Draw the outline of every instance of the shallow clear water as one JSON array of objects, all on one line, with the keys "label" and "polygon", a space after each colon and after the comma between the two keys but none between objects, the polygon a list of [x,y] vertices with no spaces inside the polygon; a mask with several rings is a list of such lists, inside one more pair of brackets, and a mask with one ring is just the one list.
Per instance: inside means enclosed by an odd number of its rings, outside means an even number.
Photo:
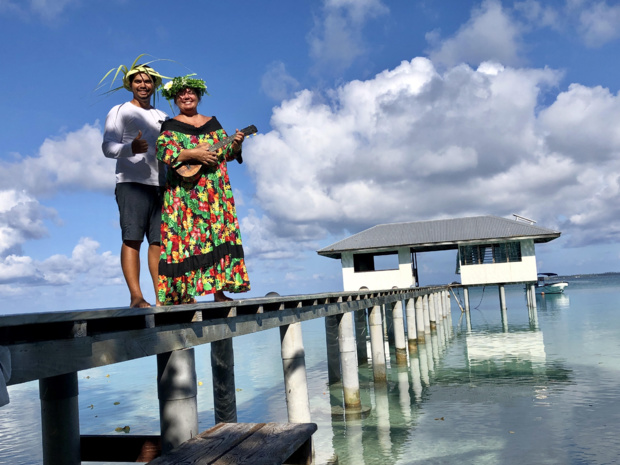
[{"label": "shallow clear water", "polygon": [[[371,410],[367,419],[345,421],[331,415],[333,405],[342,405],[340,386],[328,386],[325,357],[325,338],[322,319],[302,324],[312,418],[320,427],[314,436],[317,464],[331,463],[337,455],[340,464],[598,464],[620,463],[620,442],[617,431],[620,419],[620,275],[570,277],[565,295],[537,297],[537,313],[528,312],[522,286],[506,287],[508,311],[503,321],[496,286],[470,290],[470,324],[452,299],[452,315],[417,352],[411,353],[406,366],[398,366],[392,352],[387,385],[374,386],[371,362],[360,365],[361,402]],[[83,434],[114,434],[114,428],[129,425],[132,433],[158,434],[158,420],[155,358],[146,359],[80,372],[80,424]],[[287,421],[278,330],[234,339],[238,418],[239,422]],[[10,387],[11,404],[0,409],[0,464],[41,464],[38,388],[37,382]],[[213,425],[209,346],[196,348],[199,389],[200,427],[205,429]]]}]

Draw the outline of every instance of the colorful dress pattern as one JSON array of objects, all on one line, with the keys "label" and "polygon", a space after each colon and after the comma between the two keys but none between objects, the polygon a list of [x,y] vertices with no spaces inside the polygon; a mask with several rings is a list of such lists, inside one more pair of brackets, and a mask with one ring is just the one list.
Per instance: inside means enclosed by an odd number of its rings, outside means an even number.
[{"label": "colorful dress pattern", "polygon": [[[195,296],[210,294],[220,290],[236,293],[250,290],[235,204],[227,170],[227,162],[236,159],[230,144],[218,153],[218,165],[214,167],[205,166],[193,177],[185,180],[173,169],[167,169],[167,179],[163,198],[161,236],[161,251],[159,267],[158,298],[166,305],[192,302]],[[216,118],[212,117],[206,124],[198,128],[173,119],[164,122],[157,143],[157,158],[174,169],[182,164],[177,159],[182,150],[190,149],[203,142],[214,144],[227,137],[225,132]]]}]

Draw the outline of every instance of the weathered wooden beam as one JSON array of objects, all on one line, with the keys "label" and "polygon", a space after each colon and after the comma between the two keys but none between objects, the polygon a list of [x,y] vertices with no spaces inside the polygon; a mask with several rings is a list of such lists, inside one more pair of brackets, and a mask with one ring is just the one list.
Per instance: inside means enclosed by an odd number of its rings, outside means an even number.
[{"label": "weathered wooden beam", "polygon": [[[407,297],[428,294],[433,288],[379,291],[359,291],[355,292],[253,299],[232,302],[192,304],[169,309],[168,314],[159,307],[144,309],[121,309],[84,312],[58,312],[62,315],[40,314],[11,315],[0,317],[0,345],[5,345],[11,352],[13,371],[9,384],[15,384],[159,354],[314,319],[335,316],[397,301]],[[43,329],[32,334],[27,331],[33,327],[54,329],[49,335]],[[202,322],[196,318],[197,311],[202,311]],[[154,317],[145,325],[145,317],[150,315]],[[77,331],[81,337],[75,337]]]},{"label": "weathered wooden beam", "polygon": [[187,441],[167,455],[162,456],[152,461],[149,465],[177,465],[181,463],[201,463],[236,464],[269,465],[286,463],[304,465],[311,465],[311,449],[308,445],[312,435],[318,427],[313,423],[282,424],[276,423],[221,423],[191,439]]}]

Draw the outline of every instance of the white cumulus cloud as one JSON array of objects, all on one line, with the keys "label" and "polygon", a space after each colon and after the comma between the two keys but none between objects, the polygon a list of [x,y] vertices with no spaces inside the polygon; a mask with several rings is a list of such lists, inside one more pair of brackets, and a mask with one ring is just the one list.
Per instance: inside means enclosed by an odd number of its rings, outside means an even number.
[{"label": "white cumulus cloud", "polygon": [[497,61],[509,65],[516,65],[522,62],[520,52],[521,32],[519,26],[510,17],[499,0],[485,0],[480,7],[473,10],[471,19],[462,26],[453,36],[441,40],[439,31],[430,32],[426,37],[430,44],[429,56],[434,63],[449,67],[465,62],[471,65],[476,66],[485,61]]},{"label": "white cumulus cloud", "polygon": [[574,245],[620,240],[620,152],[620,100],[607,89],[573,84],[546,107],[541,105],[547,90],[556,88],[563,74],[554,70],[507,67],[496,62],[484,62],[476,69],[461,64],[438,73],[430,59],[415,58],[365,81],[353,81],[322,94],[305,89],[273,110],[271,131],[255,137],[247,147],[249,169],[256,184],[256,198],[265,216],[253,221],[253,228],[260,228],[263,238],[256,250],[269,250],[269,242],[285,241],[273,249],[284,258],[288,240],[301,236],[306,243],[341,236],[381,223],[486,214],[509,216],[513,212],[538,220],[539,225],[562,230]]},{"label": "white cumulus cloud", "polygon": [[114,173],[115,167],[114,162],[104,157],[102,151],[101,146],[103,135],[97,123],[93,125],[87,124],[75,131],[66,133],[59,137],[45,139],[36,155],[32,156],[20,156],[16,161],[3,163],[3,169],[0,173],[0,184],[5,188],[14,188],[23,189],[36,196],[51,195],[63,191],[75,191],[84,190],[106,192],[113,190],[115,180]]},{"label": "white cumulus cloud", "polygon": [[363,28],[369,20],[388,13],[388,7],[379,0],[324,0],[322,13],[316,18],[314,28],[308,35],[308,40],[310,51],[310,56],[315,60],[317,70],[338,75],[345,70],[357,59],[364,54],[366,45],[363,39]]}]

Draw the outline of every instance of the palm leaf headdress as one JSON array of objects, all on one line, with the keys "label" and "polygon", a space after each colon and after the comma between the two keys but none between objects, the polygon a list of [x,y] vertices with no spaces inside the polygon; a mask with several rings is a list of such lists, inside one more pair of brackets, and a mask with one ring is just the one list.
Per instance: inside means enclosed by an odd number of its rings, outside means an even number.
[{"label": "palm leaf headdress", "polygon": [[[148,65],[157,61],[171,61],[173,60],[159,59],[155,59],[141,64],[137,64],[140,59],[145,56],[150,56],[146,54],[140,54],[133,62],[130,67],[123,65],[110,69],[99,82],[95,90],[96,91],[100,90],[106,85],[105,82],[108,77],[112,76],[109,90],[105,91],[104,94],[113,93],[123,88],[131,91],[131,85],[129,77],[137,73],[144,73],[151,77],[152,80],[156,89],[161,86],[162,79],[173,79],[162,75],[161,75]],[[114,84],[121,73],[122,73],[122,85],[113,88]]]}]

